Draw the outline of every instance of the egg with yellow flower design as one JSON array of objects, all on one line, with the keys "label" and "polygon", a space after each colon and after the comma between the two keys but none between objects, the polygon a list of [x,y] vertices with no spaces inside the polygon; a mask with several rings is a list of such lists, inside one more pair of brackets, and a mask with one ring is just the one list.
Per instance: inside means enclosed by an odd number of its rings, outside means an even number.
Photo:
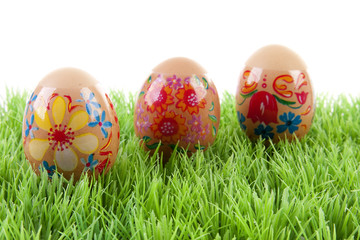
[{"label": "egg with yellow flower design", "polygon": [[168,59],[156,66],[143,85],[139,94],[135,108],[134,121],[135,132],[137,136],[141,138],[144,148],[154,153],[158,147],[163,156],[164,163],[168,160],[174,149],[187,151],[189,155],[198,150],[204,150],[213,143],[216,137],[219,125],[220,117],[220,104],[218,94],[215,86],[205,69],[193,60],[187,58],[180,57]]},{"label": "egg with yellow flower design", "polygon": [[74,181],[78,180],[83,172],[96,175],[106,173],[114,163],[118,152],[120,134],[118,120],[114,107],[109,97],[101,88],[97,80],[87,73],[81,70],[73,68],[63,68],[50,73],[40,82],[30,97],[25,110],[22,133],[25,155],[36,173],[46,171],[50,179],[56,174],[60,174],[69,180],[74,174]]}]

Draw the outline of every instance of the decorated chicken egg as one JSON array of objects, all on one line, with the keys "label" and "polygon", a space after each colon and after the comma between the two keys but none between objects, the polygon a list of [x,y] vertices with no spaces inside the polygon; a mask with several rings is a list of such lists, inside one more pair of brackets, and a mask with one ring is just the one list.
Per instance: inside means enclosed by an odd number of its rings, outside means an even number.
[{"label": "decorated chicken egg", "polygon": [[238,119],[241,127],[252,140],[262,137],[264,139],[272,139],[275,143],[281,139],[287,139],[292,140],[294,137],[301,138],[309,131],[313,119],[315,104],[315,99],[312,86],[306,66],[302,59],[295,53],[287,47],[276,45],[269,45],[260,49],[251,56],[246,63],[245,67],[241,73],[236,95],[236,107]]},{"label": "decorated chicken egg", "polygon": [[134,122],[135,131],[136,135],[142,139],[142,144],[146,150],[154,151],[159,145],[159,151],[163,153],[165,162],[167,161],[176,145],[179,149],[187,149],[189,154],[198,150],[204,150],[214,142],[219,127],[220,113],[220,106],[218,94],[215,86],[209,77],[206,70],[193,60],[179,57],[166,60],[155,67],[150,75],[146,80],[142,87],[135,107]]},{"label": "decorated chicken egg", "polygon": [[81,70],[73,68],[63,68],[50,73],[45,78],[41,80],[27,103],[24,116],[22,133],[25,155],[36,173],[46,171],[50,179],[56,174],[60,174],[68,179],[73,175],[76,182],[83,172],[96,175],[106,173],[114,163],[117,155],[120,137],[118,119],[113,105],[108,96],[101,88],[97,80],[87,73]]}]

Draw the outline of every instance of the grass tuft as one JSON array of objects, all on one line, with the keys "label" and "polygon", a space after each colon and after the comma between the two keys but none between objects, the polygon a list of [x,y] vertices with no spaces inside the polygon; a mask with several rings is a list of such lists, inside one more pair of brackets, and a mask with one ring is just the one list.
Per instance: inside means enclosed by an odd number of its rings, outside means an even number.
[{"label": "grass tuft", "polygon": [[135,95],[130,94],[128,98],[121,92],[113,91],[110,95],[119,117],[121,133],[120,149],[116,163],[107,175],[101,177],[96,182],[84,177],[74,185],[61,177],[54,174],[52,183],[48,181],[46,173],[38,177],[34,174],[24,156],[21,139],[22,120],[27,94],[7,90],[7,94],[0,106],[0,239],[234,239],[323,239],[360,239],[360,233],[360,136],[360,98],[341,96],[335,98],[324,95],[318,96],[315,118],[309,134],[302,139],[291,143],[285,141],[265,147],[261,141],[252,143],[240,129],[235,112],[233,95],[225,93],[222,100],[221,121],[216,142],[206,151],[197,153],[190,157],[179,150],[163,168],[156,156],[151,156],[139,147],[139,141],[134,134],[132,113],[134,109]]}]

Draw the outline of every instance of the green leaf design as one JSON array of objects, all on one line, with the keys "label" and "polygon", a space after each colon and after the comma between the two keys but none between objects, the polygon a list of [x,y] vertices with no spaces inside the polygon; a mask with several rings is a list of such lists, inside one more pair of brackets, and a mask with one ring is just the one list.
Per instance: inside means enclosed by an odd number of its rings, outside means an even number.
[{"label": "green leaf design", "polygon": [[212,115],[208,115],[211,121],[216,123],[217,121],[217,120],[216,116]]},{"label": "green leaf design", "polygon": [[152,149],[156,149],[160,144],[160,146],[163,145],[159,142],[155,143],[150,145],[146,144],[147,147],[152,150]]},{"label": "green leaf design", "polygon": [[244,98],[243,101],[238,104],[240,106],[245,102],[246,98]]},{"label": "green leaf design", "polygon": [[145,136],[142,138],[145,143],[147,143],[152,139],[148,136]]},{"label": "green leaf design", "polygon": [[290,107],[292,109],[298,109],[302,107],[302,105],[295,107],[289,105],[288,107]]},{"label": "green leaf design", "polygon": [[204,84],[206,91],[209,87],[208,81],[203,77],[202,78],[202,79],[204,83]]},{"label": "green leaf design", "polygon": [[273,95],[279,103],[284,104],[282,105],[287,105],[287,106],[295,104],[297,102],[292,102],[284,100],[273,94]]},{"label": "green leaf design", "polygon": [[211,102],[211,106],[209,110],[209,111],[213,111],[214,109],[214,102]]},{"label": "green leaf design", "polygon": [[256,90],[247,94],[245,94],[245,95],[240,93],[241,96],[246,99],[247,98],[248,98],[255,94],[258,90]]},{"label": "green leaf design", "polygon": [[151,82],[152,78],[150,75],[147,81],[148,81],[149,84]]},{"label": "green leaf design", "polygon": [[205,148],[205,146],[199,144],[195,144],[194,147],[195,149],[200,150],[204,150]]},{"label": "green leaf design", "polygon": [[216,128],[213,124],[212,127],[212,135],[215,136],[216,136],[217,129]]},{"label": "green leaf design", "polygon": [[145,94],[144,90],[143,92],[142,90],[139,95],[139,98]]},{"label": "green leaf design", "polygon": [[292,102],[284,100],[273,94],[273,95],[279,103],[287,106],[291,108],[292,109],[298,109],[302,107],[302,105],[296,106],[290,106],[293,105],[297,102]]}]

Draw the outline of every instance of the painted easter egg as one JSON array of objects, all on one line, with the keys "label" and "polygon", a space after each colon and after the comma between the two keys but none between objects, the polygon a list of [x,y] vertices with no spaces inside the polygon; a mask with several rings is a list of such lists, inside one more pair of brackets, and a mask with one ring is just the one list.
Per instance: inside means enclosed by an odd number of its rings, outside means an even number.
[{"label": "painted easter egg", "polygon": [[309,131],[313,118],[315,106],[315,99],[311,82],[305,63],[298,55],[288,48],[280,45],[269,45],[260,49],[249,58],[243,71],[241,72],[236,95],[236,104],[237,116],[241,127],[252,140],[260,138],[267,139],[272,139],[275,143],[281,139],[287,139],[302,138]]},{"label": "painted easter egg", "polygon": [[24,116],[22,133],[25,155],[36,173],[46,171],[50,179],[56,174],[60,174],[69,180],[74,174],[74,181],[78,180],[83,172],[96,175],[106,173],[114,163],[117,155],[120,137],[118,119],[113,105],[108,96],[101,88],[99,82],[86,72],[73,68],[63,68],[50,73],[45,78],[41,80],[27,103]]},{"label": "painted easter egg", "polygon": [[135,131],[136,135],[142,139],[142,144],[146,150],[154,151],[159,145],[159,151],[163,153],[165,162],[170,157],[175,147],[182,150],[186,149],[189,155],[198,150],[205,150],[209,145],[213,143],[216,137],[219,125],[220,115],[220,106],[218,94],[215,86],[204,68],[194,61],[186,58],[178,57],[169,59],[156,66],[146,80],[142,87],[135,106],[134,123]]}]

